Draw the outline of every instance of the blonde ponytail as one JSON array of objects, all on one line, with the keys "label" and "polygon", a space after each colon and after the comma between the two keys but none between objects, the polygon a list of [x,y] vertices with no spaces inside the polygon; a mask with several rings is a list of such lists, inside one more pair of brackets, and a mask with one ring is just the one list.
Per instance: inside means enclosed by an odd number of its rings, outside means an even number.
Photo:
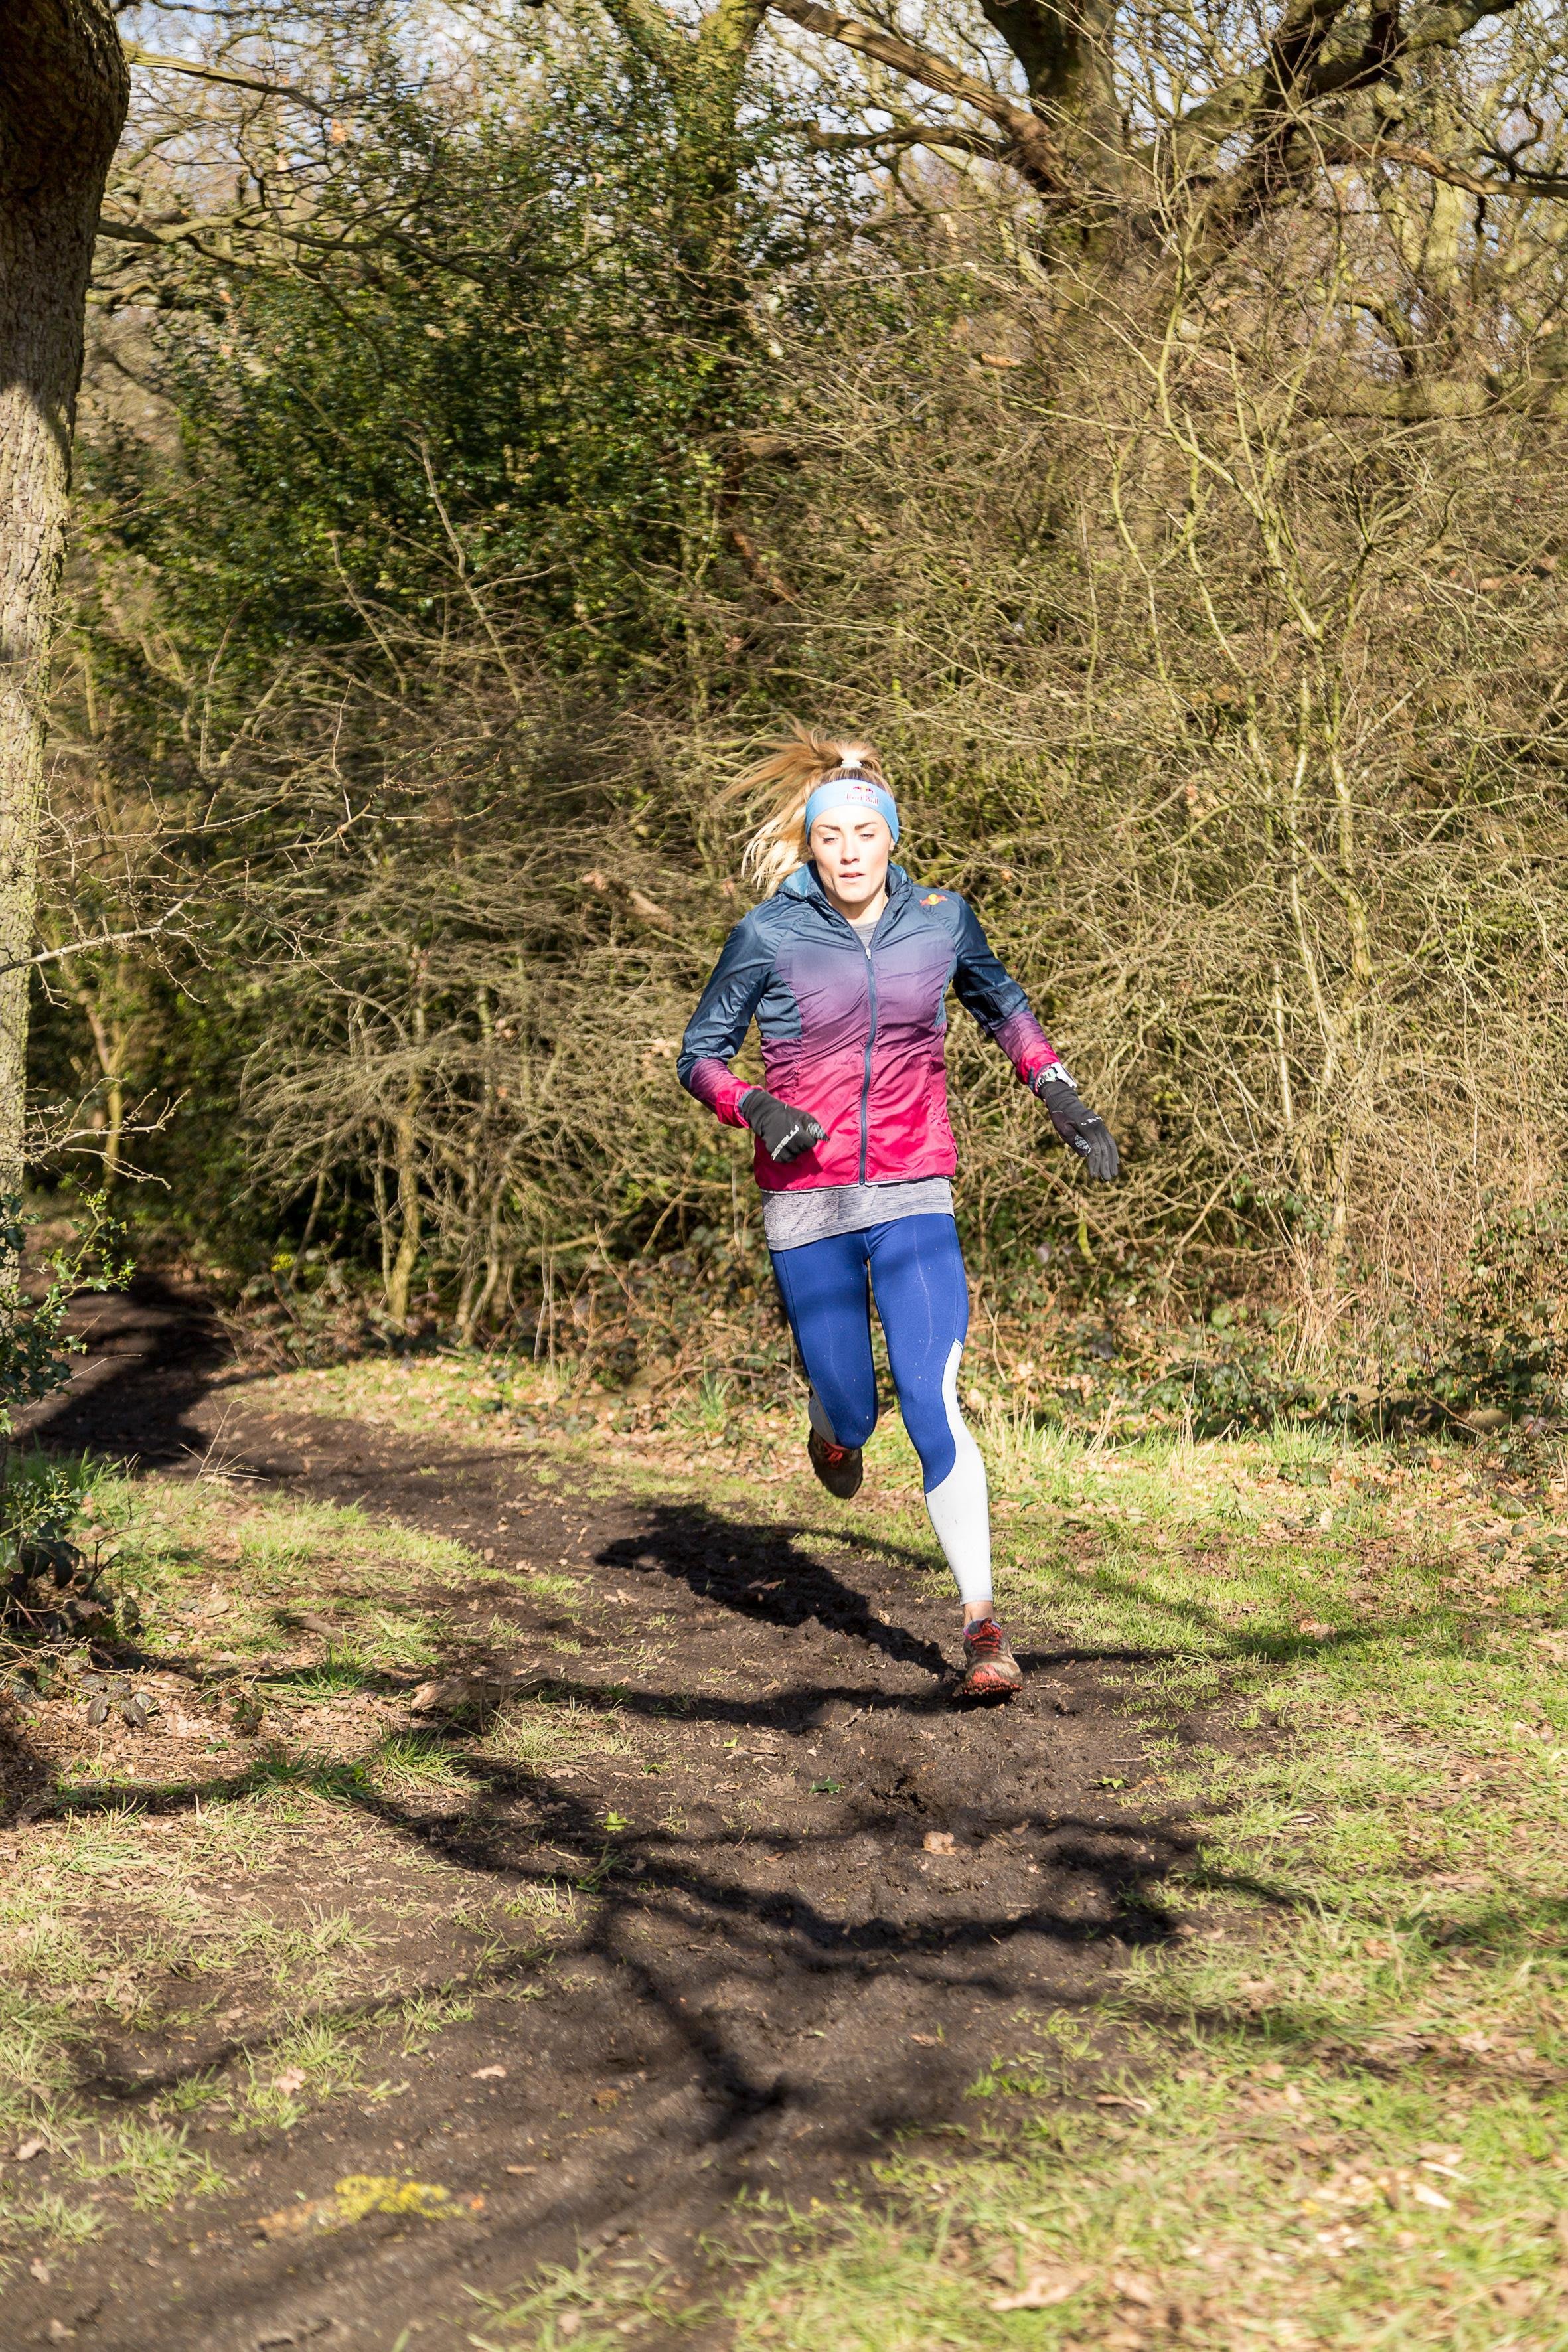
[{"label": "blonde ponytail", "polygon": [[750,842],[742,858],[742,874],[754,881],[763,897],[772,895],[787,877],[808,860],[804,822],[806,803],[816,787],[842,768],[887,781],[876,749],[859,738],[831,738],[792,719],[790,736],[778,740],[720,795],[721,803],[735,800],[771,802],[771,811]]}]

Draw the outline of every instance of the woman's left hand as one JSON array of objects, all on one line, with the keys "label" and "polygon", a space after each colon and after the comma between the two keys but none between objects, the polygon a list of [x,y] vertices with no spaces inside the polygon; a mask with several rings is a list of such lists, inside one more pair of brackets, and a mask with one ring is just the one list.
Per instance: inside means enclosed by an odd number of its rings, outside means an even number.
[{"label": "woman's left hand", "polygon": [[1055,1062],[1036,1076],[1032,1088],[1045,1105],[1058,1138],[1083,1160],[1091,1178],[1105,1181],[1116,1180],[1120,1165],[1117,1146],[1104,1122],[1083,1103],[1063,1066]]}]

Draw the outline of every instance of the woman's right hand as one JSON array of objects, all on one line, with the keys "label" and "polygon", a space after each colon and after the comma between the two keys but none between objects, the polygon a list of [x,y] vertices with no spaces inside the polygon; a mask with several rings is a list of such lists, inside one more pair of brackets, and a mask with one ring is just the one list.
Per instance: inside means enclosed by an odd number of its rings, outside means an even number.
[{"label": "woman's right hand", "polygon": [[741,1113],[776,1165],[785,1165],[825,1139],[826,1131],[812,1115],[783,1103],[760,1087],[753,1087],[740,1102]]}]

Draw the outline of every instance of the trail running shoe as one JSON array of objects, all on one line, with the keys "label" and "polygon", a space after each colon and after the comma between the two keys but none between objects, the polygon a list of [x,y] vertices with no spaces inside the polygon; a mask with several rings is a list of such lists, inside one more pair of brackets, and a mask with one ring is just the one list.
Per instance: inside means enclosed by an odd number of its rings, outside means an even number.
[{"label": "trail running shoe", "polygon": [[817,1477],[828,1491],[840,1499],[849,1499],[858,1491],[863,1479],[863,1455],[861,1447],[844,1447],[824,1437],[813,1428],[808,1438],[808,1456]]},{"label": "trail running shoe", "polygon": [[972,1622],[963,1633],[964,1670],[956,1686],[956,1697],[989,1701],[1008,1701],[1022,1686],[1023,1676],[1005,1633],[993,1617]]}]

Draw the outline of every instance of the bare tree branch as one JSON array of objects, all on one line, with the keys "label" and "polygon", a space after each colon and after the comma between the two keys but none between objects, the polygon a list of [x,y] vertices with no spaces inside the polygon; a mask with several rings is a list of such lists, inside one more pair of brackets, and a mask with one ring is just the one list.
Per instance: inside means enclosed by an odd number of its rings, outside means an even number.
[{"label": "bare tree branch", "polygon": [[1039,119],[1025,108],[922,47],[844,16],[813,0],[771,0],[775,10],[806,30],[882,64],[919,84],[968,107],[995,124],[1005,134],[1008,159],[1042,193],[1055,197],[1074,196],[1081,193],[1056,139]]},{"label": "bare tree branch", "polygon": [[161,934],[193,900],[188,897],[180,900],[152,924],[72,941],[65,945],[0,964],[0,974],[36,968],[101,949],[120,946]]},{"label": "bare tree branch", "polygon": [[1568,174],[1511,173],[1508,177],[1483,176],[1425,147],[1395,140],[1362,142],[1332,139],[1322,145],[1319,151],[1325,163],[1366,166],[1384,162],[1402,164],[1471,194],[1489,198],[1568,198]]},{"label": "bare tree branch", "polygon": [[811,125],[806,131],[807,143],[816,152],[843,153],[921,146],[939,152],[944,149],[963,153],[983,155],[998,162],[1005,161],[1009,151],[1004,142],[985,133],[956,125],[947,128],[915,124],[863,133],[828,132]]},{"label": "bare tree branch", "polygon": [[195,61],[166,57],[128,45],[125,53],[129,63],[139,68],[179,73],[215,85],[235,88],[261,95],[284,99],[302,106],[322,117],[330,118],[332,110],[307,92],[295,86],[267,81]]}]

